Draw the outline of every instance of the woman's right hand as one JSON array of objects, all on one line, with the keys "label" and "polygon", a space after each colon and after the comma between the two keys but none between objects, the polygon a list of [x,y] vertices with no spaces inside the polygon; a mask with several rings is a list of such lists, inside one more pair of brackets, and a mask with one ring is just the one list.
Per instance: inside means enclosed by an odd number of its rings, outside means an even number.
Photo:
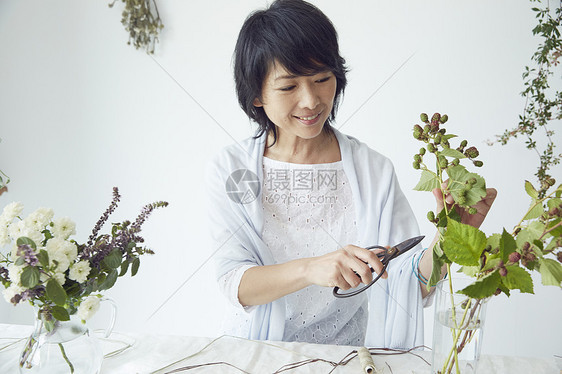
[{"label": "woman's right hand", "polygon": [[[309,258],[306,269],[306,275],[310,284],[328,287],[338,287],[343,290],[357,287],[360,283],[367,284],[371,282],[373,277],[370,267],[372,267],[377,274],[383,269],[383,265],[377,255],[383,250],[379,249],[369,250],[352,245],[348,245],[338,250],[318,257]],[[386,270],[381,278],[387,278]]]}]

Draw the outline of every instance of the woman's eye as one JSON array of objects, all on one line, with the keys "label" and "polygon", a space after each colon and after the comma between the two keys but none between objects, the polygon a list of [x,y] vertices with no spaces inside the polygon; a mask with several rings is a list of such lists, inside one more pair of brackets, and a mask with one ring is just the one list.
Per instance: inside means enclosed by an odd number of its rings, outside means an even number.
[{"label": "woman's eye", "polygon": [[280,91],[289,91],[293,90],[296,86],[292,85],[293,86],[288,86],[280,88]]}]

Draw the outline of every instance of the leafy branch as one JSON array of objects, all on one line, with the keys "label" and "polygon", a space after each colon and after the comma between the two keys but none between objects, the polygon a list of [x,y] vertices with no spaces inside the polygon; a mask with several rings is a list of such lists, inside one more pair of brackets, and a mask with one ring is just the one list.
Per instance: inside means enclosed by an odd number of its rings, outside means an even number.
[{"label": "leafy branch", "polygon": [[[526,99],[522,114],[519,118],[518,126],[511,130],[507,130],[501,135],[497,135],[497,141],[503,145],[519,135],[526,137],[526,144],[527,148],[535,151],[539,157],[540,164],[535,175],[538,179],[540,186],[539,195],[544,196],[546,190],[553,184],[549,171],[551,167],[560,163],[561,155],[555,153],[555,144],[553,140],[554,132],[550,126],[553,121],[558,121],[562,119],[562,91],[554,90],[550,87],[549,80],[555,73],[555,69],[559,66],[562,53],[562,40],[560,31],[562,20],[562,0],[552,9],[547,1],[544,8],[533,7],[532,11],[536,13],[538,24],[532,31],[534,35],[541,37],[542,41],[533,55],[532,60],[536,65],[532,67],[526,66],[522,75],[525,89],[520,93]],[[546,140],[545,149],[540,153],[534,135],[539,129],[543,129]]]}]

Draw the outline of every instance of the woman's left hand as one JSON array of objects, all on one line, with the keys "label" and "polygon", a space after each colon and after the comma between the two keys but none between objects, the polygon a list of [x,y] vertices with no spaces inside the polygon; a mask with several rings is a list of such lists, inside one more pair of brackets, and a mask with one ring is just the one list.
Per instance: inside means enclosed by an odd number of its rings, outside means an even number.
[{"label": "woman's left hand", "polygon": [[[477,212],[474,214],[470,214],[467,209],[457,208],[457,211],[461,217],[461,222],[472,226],[478,228],[480,227],[489,211],[497,195],[497,190],[493,188],[486,188],[487,195],[484,198],[474,205],[472,207],[476,208]],[[443,189],[436,188],[432,191],[436,200],[437,206],[437,212],[440,212],[444,208],[442,190],[446,190],[448,182],[449,181],[443,183],[442,188]],[[444,198],[449,209],[454,204],[454,199],[448,192]]]}]

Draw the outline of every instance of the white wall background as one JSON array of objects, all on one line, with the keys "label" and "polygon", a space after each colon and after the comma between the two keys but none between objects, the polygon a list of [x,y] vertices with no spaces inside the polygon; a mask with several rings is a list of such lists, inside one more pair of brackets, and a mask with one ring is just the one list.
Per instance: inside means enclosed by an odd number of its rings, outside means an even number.
[{"label": "white wall background", "polygon": [[[201,336],[216,336],[223,303],[214,282],[212,262],[204,263],[214,250],[208,240],[202,178],[205,162],[223,146],[252,135],[254,129],[237,105],[231,71],[231,57],[238,30],[249,12],[266,4],[264,0],[198,2],[175,0],[157,1],[165,27],[154,57],[126,45],[127,36],[120,23],[122,3],[109,10],[106,1],[40,0],[1,0],[0,5],[0,168],[12,178],[8,192],[0,197],[0,208],[12,201],[24,202],[26,215],[41,206],[52,207],[58,216],[69,216],[77,222],[77,241],[84,241],[111,199],[111,187],[118,186],[124,198],[112,221],[134,217],[144,203],[167,199],[171,207],[154,213],[143,231],[156,256],[144,258],[136,278],[123,277],[108,294],[119,303],[118,331],[144,331]],[[489,234],[513,227],[529,205],[523,190],[523,179],[532,179],[539,159],[519,141],[506,146],[487,147],[484,142],[516,124],[523,107],[521,74],[538,42],[530,33],[535,24],[530,2],[521,0],[422,1],[313,0],[334,21],[340,35],[341,48],[350,68],[348,89],[338,117],[342,132],[358,137],[393,160],[402,186],[426,235],[432,238],[434,230],[424,217],[434,203],[430,194],[412,191],[419,175],[410,166],[417,145],[410,132],[421,111],[448,113],[450,129],[478,146],[486,166],[479,171],[500,193],[483,229]],[[500,295],[489,304],[484,353],[547,357],[562,353],[561,290],[543,286],[536,277],[534,295],[514,293],[510,299]],[[27,306],[13,307],[1,300],[0,323],[31,323],[31,312]],[[365,101],[410,55],[414,56],[369,101]],[[432,311],[426,311],[426,343],[431,344]],[[552,173],[562,182],[560,167]],[[560,144],[560,130],[555,140]]]}]

